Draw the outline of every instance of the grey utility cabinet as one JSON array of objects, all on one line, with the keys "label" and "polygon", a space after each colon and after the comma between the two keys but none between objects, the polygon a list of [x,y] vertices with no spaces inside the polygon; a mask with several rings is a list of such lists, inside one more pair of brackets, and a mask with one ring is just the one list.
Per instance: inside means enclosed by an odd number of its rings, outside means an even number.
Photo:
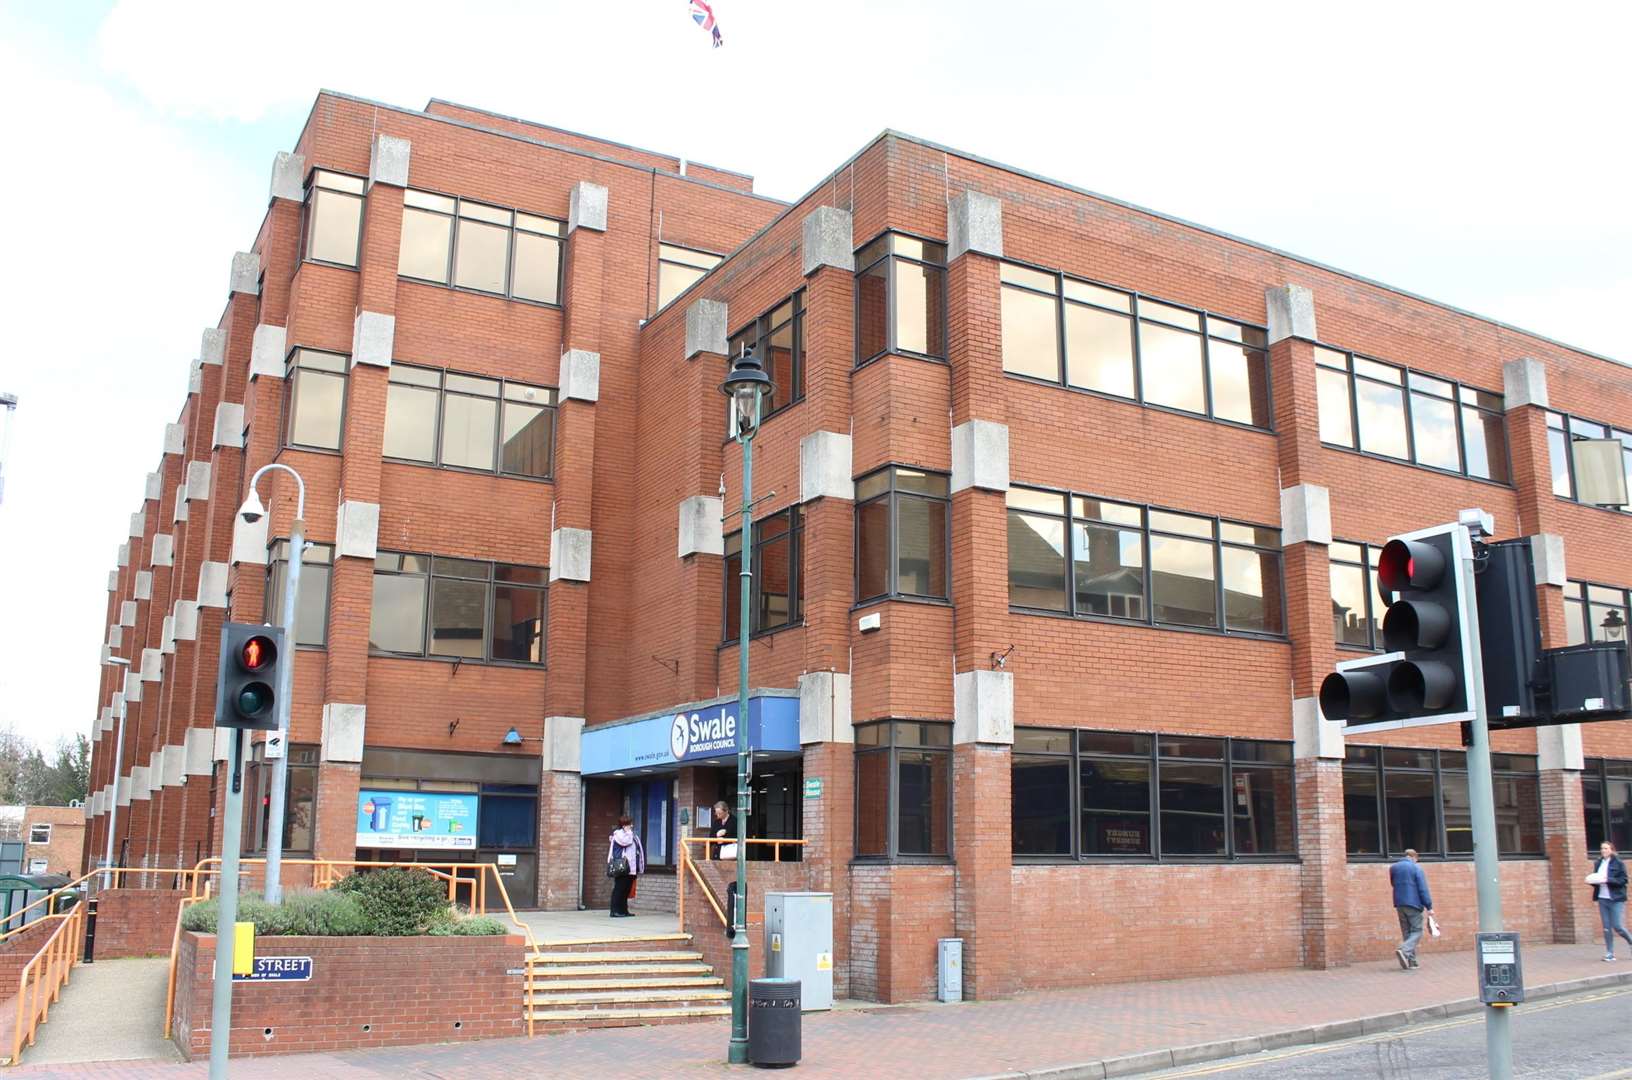
[{"label": "grey utility cabinet", "polygon": [[802,1011],[829,1010],[833,1004],[833,929],[832,894],[823,892],[767,892],[765,896],[764,949],[766,976],[800,980]]}]

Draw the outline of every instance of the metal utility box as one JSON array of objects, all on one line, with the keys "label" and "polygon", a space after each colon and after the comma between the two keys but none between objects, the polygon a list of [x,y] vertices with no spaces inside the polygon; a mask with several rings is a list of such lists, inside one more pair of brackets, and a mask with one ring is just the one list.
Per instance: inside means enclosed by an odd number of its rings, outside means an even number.
[{"label": "metal utility box", "polygon": [[1625,713],[1629,707],[1627,649],[1625,643],[1596,643],[1548,650],[1546,656],[1550,671],[1552,691],[1552,716],[1559,717],[1596,713]]},{"label": "metal utility box", "polygon": [[938,942],[937,985],[937,1000],[941,1002],[962,1002],[962,964],[963,938],[940,938]]},{"label": "metal utility box", "polygon": [[767,892],[765,896],[764,939],[765,973],[767,977],[799,980],[803,1011],[828,1010],[833,1006],[833,931],[832,894],[823,892]]}]

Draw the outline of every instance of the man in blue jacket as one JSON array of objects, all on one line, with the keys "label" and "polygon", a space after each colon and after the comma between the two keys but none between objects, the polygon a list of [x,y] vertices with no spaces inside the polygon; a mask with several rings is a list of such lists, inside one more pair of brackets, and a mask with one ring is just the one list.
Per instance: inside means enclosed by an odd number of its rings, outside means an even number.
[{"label": "man in blue jacket", "polygon": [[1390,866],[1390,877],[1393,893],[1393,901],[1404,941],[1395,953],[1402,969],[1410,970],[1419,967],[1416,950],[1423,933],[1424,914],[1433,915],[1432,900],[1425,874],[1417,862],[1418,854],[1415,849],[1406,849],[1404,858]]}]

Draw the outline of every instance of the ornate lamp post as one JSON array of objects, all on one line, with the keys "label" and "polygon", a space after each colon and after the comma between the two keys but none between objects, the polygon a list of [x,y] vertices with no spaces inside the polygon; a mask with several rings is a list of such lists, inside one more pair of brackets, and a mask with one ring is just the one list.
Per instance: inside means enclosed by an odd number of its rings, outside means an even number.
[{"label": "ornate lamp post", "polygon": [[746,882],[746,820],[750,795],[748,732],[749,684],[749,643],[751,623],[752,535],[752,440],[759,420],[761,401],[775,390],[758,357],[745,349],[735,360],[719,390],[732,401],[737,423],[737,441],[742,445],[742,476],[739,632],[739,702],[735,728],[737,759],[736,850],[736,890],[732,913],[732,1030],[728,1055],[729,1063],[748,1063],[747,1021],[748,942],[746,930],[747,905]]}]

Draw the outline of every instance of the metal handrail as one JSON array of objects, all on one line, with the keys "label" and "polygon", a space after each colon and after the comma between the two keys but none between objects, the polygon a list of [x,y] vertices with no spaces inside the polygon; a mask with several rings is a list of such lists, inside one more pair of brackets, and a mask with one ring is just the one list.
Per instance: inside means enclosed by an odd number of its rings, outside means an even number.
[{"label": "metal handrail", "polygon": [[[162,874],[193,875],[197,872],[194,868],[161,868],[113,867],[93,870],[66,884],[51,891],[45,896],[0,918],[0,927],[43,905],[50,905],[56,897],[85,885],[87,895],[97,890],[96,879],[109,875],[116,882],[130,875]],[[16,926],[0,931],[0,943],[33,923],[26,920]],[[115,883],[108,888],[121,887]],[[48,907],[47,914],[51,913]]]},{"label": "metal handrail", "polygon": [[170,1029],[173,1021],[179,948],[185,911],[188,906],[202,902],[209,897],[191,897],[183,897],[178,908],[172,940],[171,958],[169,966],[164,1026],[161,1035],[165,1038],[170,1038],[171,1033]]},{"label": "metal handrail", "polygon": [[16,1012],[9,1064],[18,1064],[25,1044],[31,1048],[35,1043],[38,1026],[47,1021],[50,1007],[60,999],[61,988],[68,983],[72,968],[79,962],[77,946],[83,922],[83,905],[77,905],[70,913],[43,917],[59,923],[19,975]]},{"label": "metal handrail", "polygon": [[[736,840],[730,837],[682,837],[680,849],[681,870],[678,875],[677,898],[677,914],[680,932],[685,932],[686,875],[688,871],[700,888],[719,919],[722,927],[730,926],[729,920],[712,888],[703,877],[690,853],[690,844],[702,845],[705,849],[710,845],[735,844]],[[773,845],[773,862],[780,862],[782,845],[802,847],[808,843],[802,839],[749,838],[744,842],[748,845]]]}]

